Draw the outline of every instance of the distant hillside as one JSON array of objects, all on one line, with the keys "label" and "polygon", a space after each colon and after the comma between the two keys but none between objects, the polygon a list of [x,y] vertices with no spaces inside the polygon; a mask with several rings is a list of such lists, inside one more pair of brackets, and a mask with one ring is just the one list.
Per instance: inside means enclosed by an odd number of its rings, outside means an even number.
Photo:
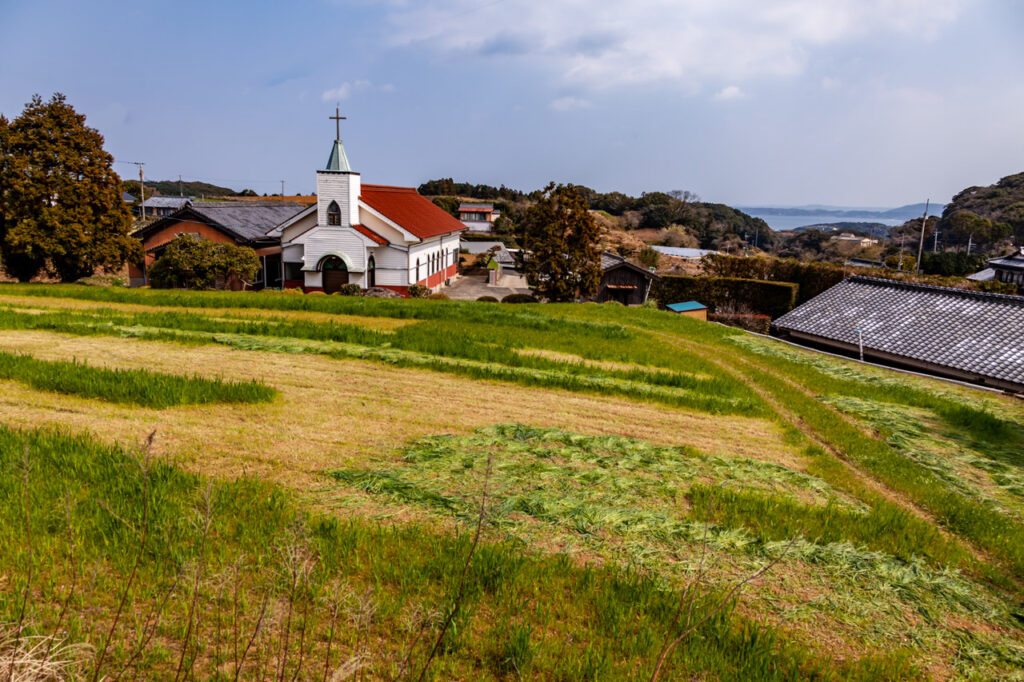
[{"label": "distant hillside", "polygon": [[[145,184],[147,197],[156,195],[171,196],[216,197],[230,197],[244,195],[252,190],[237,191],[231,188],[219,186],[209,183],[197,181],[184,181],[180,183],[176,180],[167,180],[151,181],[147,180]],[[138,198],[139,192],[139,184],[137,180],[122,179],[123,190]]]},{"label": "distant hillside", "polygon": [[792,229],[791,232],[798,233],[810,230],[819,230],[823,232],[849,232],[860,236],[881,237],[885,237],[891,228],[883,223],[863,222],[837,222],[833,223],[823,223],[799,227]]},{"label": "distant hillside", "polygon": [[1018,244],[1024,242],[1024,173],[1018,173],[1003,178],[993,185],[981,187],[977,186],[968,187],[956,195],[950,204],[946,205],[939,227],[940,231],[947,229],[952,215],[958,211],[965,210],[992,221],[1009,225]]}]

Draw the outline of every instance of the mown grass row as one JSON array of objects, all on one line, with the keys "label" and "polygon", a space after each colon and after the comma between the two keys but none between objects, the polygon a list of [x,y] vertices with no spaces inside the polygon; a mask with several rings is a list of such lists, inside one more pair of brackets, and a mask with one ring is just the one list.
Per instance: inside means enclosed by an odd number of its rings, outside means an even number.
[{"label": "mown grass row", "polygon": [[277,395],[277,391],[258,381],[237,382],[199,377],[189,377],[136,369],[110,369],[92,366],[76,361],[43,361],[24,355],[0,352],[0,379],[17,381],[37,389],[105,401],[161,409],[179,405],[191,405],[217,403],[250,403],[269,402]]},{"label": "mown grass row", "polygon": [[[1024,650],[1013,647],[1013,618],[1002,598],[953,569],[946,561],[965,555],[933,527],[888,504],[863,510],[837,499],[834,491],[813,477],[772,464],[750,460],[711,457],[686,448],[660,447],[625,438],[588,436],[519,425],[497,425],[468,436],[434,436],[415,441],[403,451],[400,463],[371,469],[345,469],[332,472],[339,483],[424,513],[471,522],[474,515],[473,482],[480,478],[485,462],[493,461],[491,526],[528,546],[543,545],[636,566],[674,583],[698,560],[705,542],[714,564],[725,563],[727,573],[777,552],[787,538],[800,537],[789,549],[779,572],[801,571],[806,577],[791,586],[802,590],[825,584],[822,599],[792,599],[777,593],[764,602],[754,601],[749,608],[775,610],[784,621],[792,614],[849,623],[866,636],[856,647],[889,647],[911,640],[911,656],[928,658],[935,649],[963,648],[958,670],[966,676],[986,676],[1024,664]],[[946,625],[945,618],[977,618],[1004,634],[966,643]],[[905,618],[908,611],[930,614],[926,623]]]},{"label": "mown grass row", "polygon": [[[468,536],[439,535],[411,525],[399,528],[362,521],[342,522],[302,512],[280,488],[250,478],[213,483],[137,453],[50,431],[17,431],[0,427],[0,570],[10,578],[0,587],[0,623],[17,624],[22,638],[64,632],[65,641],[90,645],[71,657],[70,673],[79,677],[327,679],[338,670],[360,669],[363,678],[416,679],[429,661],[428,651],[440,630],[438,617],[457,605],[457,612],[425,677],[443,679],[527,677],[552,680],[647,678],[670,629],[681,595],[655,580],[611,565],[601,568],[578,566],[564,556],[540,557],[513,543],[484,542],[472,557],[462,601],[452,601],[471,545]],[[844,664],[817,657],[770,628],[742,619],[727,610],[713,616],[669,657],[667,678],[702,676],[722,680],[903,679],[921,676],[900,650]],[[707,611],[718,595],[703,590],[694,603],[696,618]],[[54,657],[67,652],[58,643]]]},{"label": "mown grass row", "polygon": [[252,350],[317,353],[343,358],[360,358],[408,367],[420,367],[479,379],[502,380],[532,386],[623,396],[716,413],[764,415],[764,407],[742,383],[722,377],[702,377],[665,371],[609,370],[521,355],[511,350],[474,342],[456,328],[413,335],[387,334],[350,325],[326,325],[301,322],[282,324],[259,322],[212,320],[200,316],[174,313],[129,315],[109,311],[88,314],[64,312],[33,314],[0,309],[0,329],[35,329],[84,335],[101,334],[187,343],[212,343]]}]

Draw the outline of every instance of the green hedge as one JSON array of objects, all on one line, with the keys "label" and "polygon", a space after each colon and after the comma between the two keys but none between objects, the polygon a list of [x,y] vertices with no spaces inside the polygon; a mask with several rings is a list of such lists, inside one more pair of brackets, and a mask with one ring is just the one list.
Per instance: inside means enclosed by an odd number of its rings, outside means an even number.
[{"label": "green hedge", "polygon": [[710,313],[729,312],[738,312],[768,315],[774,319],[794,308],[799,286],[788,282],[775,282],[725,277],[664,276],[653,284],[651,296],[666,304],[694,300],[707,306]]}]

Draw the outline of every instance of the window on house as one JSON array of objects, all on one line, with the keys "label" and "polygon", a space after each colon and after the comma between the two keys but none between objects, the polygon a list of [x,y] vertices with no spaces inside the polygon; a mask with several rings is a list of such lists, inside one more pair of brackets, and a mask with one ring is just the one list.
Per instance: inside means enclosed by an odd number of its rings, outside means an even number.
[{"label": "window on house", "polygon": [[333,226],[341,226],[341,213],[340,208],[336,202],[332,201],[327,210],[327,224]]},{"label": "window on house", "polygon": [[417,258],[416,263],[416,270],[415,281],[418,282],[420,281],[420,260],[421,259]]}]

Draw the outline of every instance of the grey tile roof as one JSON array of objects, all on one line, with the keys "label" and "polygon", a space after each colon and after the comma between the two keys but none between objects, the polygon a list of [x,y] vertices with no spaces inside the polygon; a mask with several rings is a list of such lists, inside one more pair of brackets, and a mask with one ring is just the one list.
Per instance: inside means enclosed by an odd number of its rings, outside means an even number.
[{"label": "grey tile roof", "polygon": [[986,262],[990,265],[1003,269],[1020,269],[1024,270],[1024,247],[1021,247],[1019,251],[1004,257],[990,259]]},{"label": "grey tile roof", "polygon": [[162,196],[157,196],[153,197],[146,197],[144,201],[146,208],[168,208],[177,209],[192,202],[192,198],[188,197]]},{"label": "grey tile roof", "polygon": [[192,211],[206,217],[210,222],[225,227],[247,241],[263,238],[276,226],[305,208],[304,206],[296,203],[277,202],[259,203],[226,202],[222,203],[196,203],[191,206]]},{"label": "grey tile roof", "polygon": [[858,345],[857,330],[863,331],[864,350],[875,350],[917,361],[1014,383],[1024,388],[1024,297],[992,294],[857,276],[843,281],[777,319],[772,326],[780,331],[792,331],[854,346]]}]

